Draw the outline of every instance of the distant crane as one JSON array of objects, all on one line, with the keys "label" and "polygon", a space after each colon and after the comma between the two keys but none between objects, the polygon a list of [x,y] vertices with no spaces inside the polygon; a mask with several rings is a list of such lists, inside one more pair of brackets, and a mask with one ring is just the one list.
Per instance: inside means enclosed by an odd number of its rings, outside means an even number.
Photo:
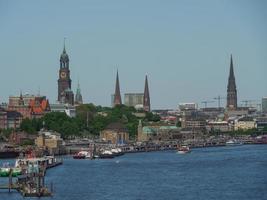
[{"label": "distant crane", "polygon": [[213,103],[215,101],[202,101],[201,103],[205,105],[205,108],[207,108],[207,104],[209,103]]},{"label": "distant crane", "polygon": [[240,101],[243,102],[245,105],[245,107],[252,107],[252,102],[255,102],[257,100],[242,100],[244,101]]},{"label": "distant crane", "polygon": [[221,106],[221,101],[222,99],[226,99],[226,98],[219,95],[213,99],[218,100],[218,108],[222,107]]}]

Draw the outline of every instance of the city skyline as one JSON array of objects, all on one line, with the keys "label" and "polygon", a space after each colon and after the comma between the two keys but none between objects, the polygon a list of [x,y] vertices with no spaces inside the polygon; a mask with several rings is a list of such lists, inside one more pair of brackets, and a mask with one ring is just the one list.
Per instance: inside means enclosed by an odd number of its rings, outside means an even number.
[{"label": "city skyline", "polygon": [[[69,64],[73,86],[72,90],[75,91],[79,79],[84,102],[91,102],[97,105],[110,106],[110,96],[115,90],[114,74],[118,68],[120,75],[120,86],[121,94],[132,92],[143,92],[143,76],[148,74],[151,105],[152,109],[163,108],[177,108],[178,102],[198,102],[200,107],[202,101],[212,99],[218,95],[227,96],[227,82],[230,64],[229,59],[232,53],[233,58],[238,98],[238,103],[247,99],[260,101],[262,97],[267,96],[267,81],[264,76],[266,72],[267,58],[267,41],[266,36],[267,30],[264,20],[267,14],[263,11],[267,6],[265,1],[237,1],[233,4],[229,1],[204,1],[203,5],[195,1],[182,1],[163,4],[157,1],[145,1],[129,2],[115,1],[111,3],[87,2],[80,6],[76,6],[74,11],[75,15],[62,15],[72,9],[72,2],[66,2],[64,9],[60,10],[60,3],[54,2],[47,5],[32,2],[28,7],[18,1],[16,5],[12,2],[0,1],[0,24],[4,29],[0,34],[1,45],[0,50],[2,57],[0,60],[1,72],[1,95],[0,102],[8,102],[8,95],[18,95],[20,91],[37,94],[40,87],[41,95],[46,95],[50,102],[54,102],[57,98],[57,84],[59,60],[63,45],[63,38],[66,37],[66,49],[70,58]],[[47,11],[51,11],[51,16],[46,15]],[[140,12],[140,19],[135,13]],[[216,102],[210,106],[218,106]],[[12,82],[7,74],[12,76]],[[188,11],[196,13],[191,15]],[[226,105],[225,100],[222,105]]]}]

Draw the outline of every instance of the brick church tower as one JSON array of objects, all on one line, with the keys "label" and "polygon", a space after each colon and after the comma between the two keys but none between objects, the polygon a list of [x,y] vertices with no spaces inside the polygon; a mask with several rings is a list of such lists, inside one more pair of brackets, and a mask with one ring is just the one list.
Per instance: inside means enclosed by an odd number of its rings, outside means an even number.
[{"label": "brick church tower", "polygon": [[58,102],[66,104],[74,105],[74,95],[71,89],[71,82],[69,66],[69,58],[65,48],[65,40],[64,42],[64,46],[63,51],[60,57],[60,67],[59,71],[58,88]]},{"label": "brick church tower", "polygon": [[146,74],[145,81],[144,95],[143,102],[143,107],[144,111],[149,112],[150,112],[150,97],[148,83],[147,75]]},{"label": "brick church tower", "polygon": [[121,105],[122,104],[120,91],[119,78],[118,69],[117,71],[116,80],[115,91],[114,96],[114,100],[113,104],[114,106],[119,105]]},{"label": "brick church tower", "polygon": [[231,54],[230,66],[230,70],[228,79],[227,94],[227,109],[232,110],[236,110],[237,108],[237,94],[235,78],[233,66],[233,61],[232,56]]}]

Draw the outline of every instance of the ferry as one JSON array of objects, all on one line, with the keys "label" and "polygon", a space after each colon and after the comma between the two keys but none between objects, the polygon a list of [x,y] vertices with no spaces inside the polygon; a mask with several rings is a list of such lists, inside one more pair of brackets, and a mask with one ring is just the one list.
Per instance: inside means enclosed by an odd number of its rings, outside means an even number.
[{"label": "ferry", "polygon": [[15,168],[21,168],[23,170],[27,169],[30,166],[41,166],[45,168],[46,169],[54,167],[63,163],[61,158],[56,158],[53,156],[43,156],[45,157],[33,158],[34,157],[26,158],[22,158],[16,159],[15,166]]},{"label": "ferry", "polygon": [[180,154],[185,154],[190,152],[191,151],[189,147],[189,146],[182,145],[184,146],[180,146],[178,149],[177,153]]}]

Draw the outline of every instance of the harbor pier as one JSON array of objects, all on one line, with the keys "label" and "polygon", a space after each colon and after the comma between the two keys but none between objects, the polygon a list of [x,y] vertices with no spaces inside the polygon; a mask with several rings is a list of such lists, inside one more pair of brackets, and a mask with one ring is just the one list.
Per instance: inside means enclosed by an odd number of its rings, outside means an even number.
[{"label": "harbor pier", "polygon": [[63,164],[62,158],[55,158],[51,156],[49,157],[38,158],[24,159],[18,159],[17,162],[20,162],[21,170],[21,175],[14,175],[13,170],[16,168],[10,168],[6,177],[8,183],[0,185],[0,189],[7,190],[11,193],[11,190],[15,190],[19,192],[22,196],[27,197],[45,197],[53,195],[53,184],[51,183],[50,191],[45,184],[45,178],[46,170]]}]

